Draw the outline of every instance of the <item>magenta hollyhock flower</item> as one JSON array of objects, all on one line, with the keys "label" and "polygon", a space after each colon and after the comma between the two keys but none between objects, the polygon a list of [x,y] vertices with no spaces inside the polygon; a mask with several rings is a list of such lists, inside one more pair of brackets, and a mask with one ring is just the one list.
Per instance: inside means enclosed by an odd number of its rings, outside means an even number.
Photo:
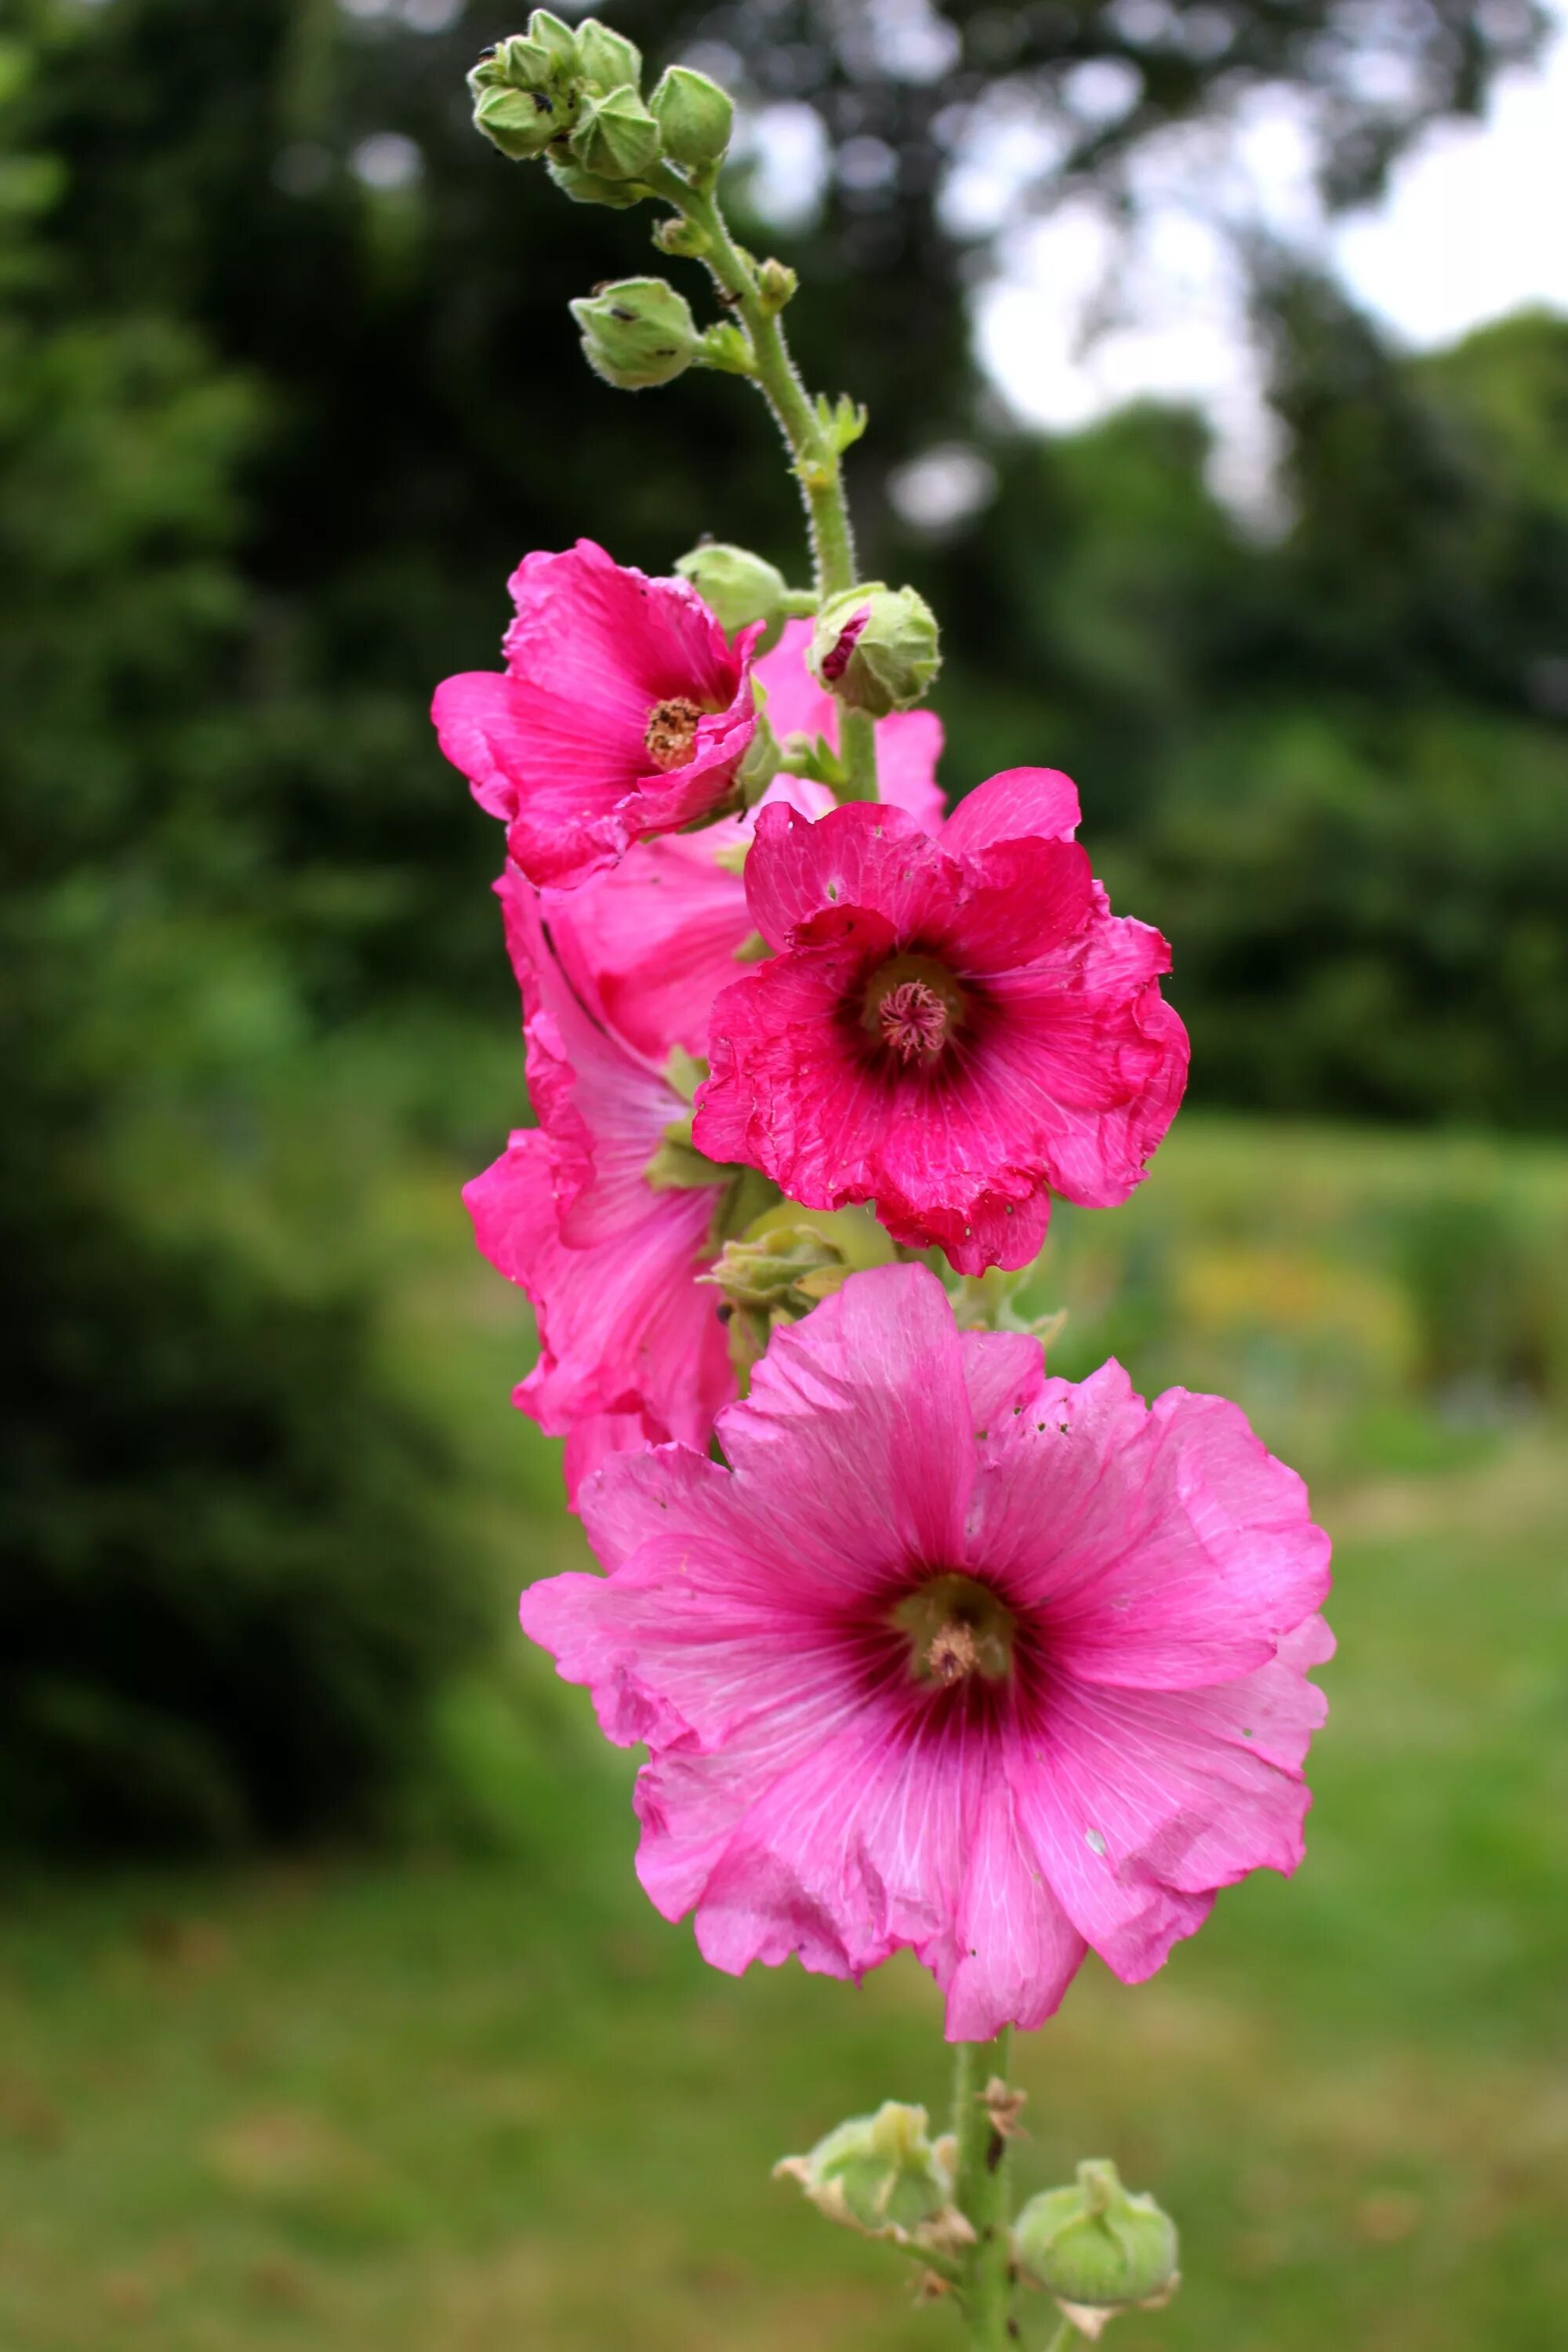
[{"label": "magenta hollyhock flower", "polygon": [[1023,768],[993,777],[964,800],[933,839],[897,811],[863,803],[841,807],[812,824],[786,807],[762,811],[744,874],[751,918],[774,955],[730,985],[712,1008],[710,1080],[699,1093],[695,1141],[709,1157],[758,1166],[791,1197],[816,1208],[870,1201],[893,1238],[918,1246],[940,1244],[961,1272],[1026,1265],[1039,1251],[1053,1191],[1085,1206],[1125,1200],[1173,1118],[1184,1087],[1189,1050],[1184,1026],[1158,989],[1170,952],[1157,930],[1112,914],[1083,850],[1070,839],[1079,818],[1076,788],[1059,772]]},{"label": "magenta hollyhock flower", "polygon": [[712,1262],[711,1226],[728,1173],[691,1189],[654,1190],[645,1174],[668,1127],[689,1109],[658,1068],[590,1013],[567,984],[541,919],[538,893],[512,868],[497,886],[524,1003],[528,1082],[539,1128],[513,1132],[504,1155],[464,1189],[480,1251],[532,1301],[539,1327],[540,1359],[513,1398],[548,1433],[567,1437],[564,1468],[569,1499],[606,1454],[678,1438],[705,1447],[717,1408],[736,1391],[715,1291],[697,1279]]},{"label": "magenta hollyhock flower", "polygon": [[[689,834],[636,843],[618,865],[569,892],[546,892],[545,905],[554,944],[575,987],[633,1045],[660,1063],[673,1045],[705,1057],[713,1000],[742,969],[736,958],[757,929],[732,856],[752,835],[755,812]],[[946,805],[935,774],[943,732],[934,712],[892,714],[876,726],[880,796],[933,833],[942,822]],[[774,649],[755,666],[754,676],[767,688],[766,712],[777,736],[802,733],[837,748],[837,710],[805,666],[810,625],[792,621]],[[762,805],[788,804],[814,821],[837,804],[826,786],[781,772],[770,786]]]},{"label": "magenta hollyhock flower", "polygon": [[758,630],[742,630],[731,644],[710,609],[686,583],[616,565],[595,542],[581,539],[571,551],[527,555],[509,583],[517,613],[503,642],[506,669],[451,677],[437,690],[432,713],[444,753],[469,781],[479,805],[507,824],[509,855],[531,880],[565,887],[616,862],[632,841],[698,823],[724,805],[757,725],[749,660]]},{"label": "magenta hollyhock flower", "polygon": [[1038,1342],[1017,1335],[960,1333],[940,1283],[922,1267],[900,1265],[857,1275],[799,1325],[775,1332],[745,1401],[721,1412],[717,1429],[729,1468],[679,1444],[609,1463],[583,1494],[583,1517],[606,1576],[565,1574],[525,1592],[521,1617],[567,1680],[589,1685],[605,1735],[649,1749],[637,1789],[642,1885],[667,1918],[692,1912],[703,1956],[730,1973],[796,1955],[808,1969],[852,1978],[911,1948],[945,1992],[948,2038],[976,2041],[1050,2014],[1090,1947],[1127,1982],[1147,1978],[1208,1915],[1216,1891],[1263,1865],[1289,1874],[1302,1857],[1304,1751],[1326,1708],[1303,1675],[1333,1649],[1318,1611],[1329,1587],[1329,1539],[1310,1521],[1301,1480],[1267,1452],[1233,1403],[1174,1389],[1147,1407],[1114,1362],[1079,1384],[1046,1377]]}]

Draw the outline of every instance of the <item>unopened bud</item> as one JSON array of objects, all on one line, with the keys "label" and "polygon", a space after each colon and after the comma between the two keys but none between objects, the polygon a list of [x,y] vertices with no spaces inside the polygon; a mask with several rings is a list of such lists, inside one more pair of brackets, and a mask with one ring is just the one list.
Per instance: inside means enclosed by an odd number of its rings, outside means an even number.
[{"label": "unopened bud", "polygon": [[499,85],[484,89],[478,96],[474,112],[474,124],[510,160],[529,160],[541,154],[551,142],[570,127],[571,116],[564,111],[564,104],[543,89],[525,89]]},{"label": "unopened bud", "polygon": [[1030,2276],[1052,2293],[1090,2335],[1119,2310],[1166,2300],[1177,2283],[1177,2234],[1174,2225],[1148,2195],[1130,2195],[1121,2185],[1115,2164],[1104,2159],[1080,2162],[1076,2185],[1037,2195],[1022,2209],[1014,2226],[1014,2245],[1020,2264]]},{"label": "unopened bud", "polygon": [[552,154],[547,157],[547,170],[553,184],[572,201],[625,210],[642,201],[649,192],[637,182],[610,180]]},{"label": "unopened bud", "polygon": [[699,1278],[719,1288],[727,1307],[732,1361],[743,1379],[762,1356],[773,1328],[799,1320],[840,1288],[851,1272],[893,1262],[896,1253],[889,1237],[867,1210],[814,1211],[786,1201],[763,1211],[739,1234],[726,1240],[710,1272]]},{"label": "unopened bud", "polygon": [[911,588],[890,590],[881,583],[868,583],[832,598],[818,615],[809,653],[809,666],[820,683],[847,707],[867,711],[879,718],[920,702],[941,666],[938,624],[927,603]]},{"label": "unopened bud", "polygon": [[807,2156],[786,2158],[774,2167],[774,2177],[797,2179],[805,2195],[827,2218],[868,2235],[918,2245],[952,2246],[970,2241],[973,2234],[952,2205],[952,2176],[947,2150],[929,2138],[927,2112],[921,2107],[888,2101],[874,2115],[851,2118],[830,2132]]},{"label": "unopened bud", "polygon": [[628,84],[636,89],[640,84],[643,58],[634,42],[592,16],[581,20],[576,31],[576,49],[579,70],[590,92],[598,95]]},{"label": "unopened bud", "polygon": [[764,310],[774,314],[785,306],[798,289],[798,274],[793,268],[771,257],[760,264],[756,273],[759,297]]},{"label": "unopened bud", "polygon": [[607,383],[623,389],[643,389],[670,382],[690,365],[700,337],[685,298],[660,278],[639,278],[604,285],[593,296],[574,300],[570,307],[582,332],[583,349],[591,367]]},{"label": "unopened bud", "polygon": [[651,167],[659,154],[659,131],[652,115],[635,89],[626,85],[586,100],[570,143],[573,156],[584,171],[612,183],[633,180]]},{"label": "unopened bud", "polygon": [[773,565],[742,547],[721,542],[709,542],[695,548],[677,561],[676,571],[691,583],[728,633],[756,621],[768,622],[773,639],[782,626],[784,601],[788,592],[784,579]]},{"label": "unopened bud", "polygon": [[568,77],[577,69],[577,37],[572,27],[548,9],[536,7],[528,19],[526,39],[546,56],[552,74]]},{"label": "unopened bud", "polygon": [[667,68],[650,100],[666,154],[671,161],[688,170],[699,170],[721,163],[730,144],[734,106],[729,93],[707,76],[680,65]]},{"label": "unopened bud", "polygon": [[669,255],[700,259],[710,249],[711,239],[706,230],[679,215],[671,215],[657,224],[653,232],[653,241],[661,251]]}]

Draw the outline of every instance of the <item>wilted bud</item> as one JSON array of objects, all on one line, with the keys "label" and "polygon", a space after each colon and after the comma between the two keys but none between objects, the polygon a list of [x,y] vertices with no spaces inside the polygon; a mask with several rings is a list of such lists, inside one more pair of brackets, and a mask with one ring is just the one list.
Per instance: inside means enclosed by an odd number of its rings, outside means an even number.
[{"label": "wilted bud", "polygon": [[570,127],[571,116],[565,110],[565,103],[543,89],[527,89],[498,85],[484,89],[478,95],[473,117],[476,127],[510,160],[529,160],[542,153],[552,139]]},{"label": "wilted bud", "polygon": [[598,96],[623,86],[639,87],[642,69],[641,53],[633,42],[594,17],[583,18],[576,30],[576,50],[579,69],[589,91]]},{"label": "wilted bud", "polygon": [[636,90],[626,85],[586,100],[571,142],[572,154],[584,170],[610,182],[631,180],[649,169],[658,157],[659,135],[656,122]]},{"label": "wilted bud", "polygon": [[616,209],[628,208],[642,201],[648,192],[637,182],[609,180],[552,154],[547,159],[547,170],[554,184],[574,202],[602,205]]},{"label": "wilted bud", "polygon": [[677,561],[676,571],[691,583],[728,633],[759,620],[770,624],[762,649],[775,639],[781,627],[787,583],[775,567],[743,548],[722,542],[709,542],[695,548]]},{"label": "wilted bud", "polygon": [[797,2179],[807,2197],[828,2218],[867,2234],[909,2243],[951,2247],[969,2241],[973,2234],[952,2204],[952,2178],[946,2147],[929,2139],[925,2109],[888,2101],[873,2115],[848,2119],[830,2133],[806,2156],[784,2159],[774,2167],[774,2177]]},{"label": "wilted bud", "polygon": [[689,365],[700,341],[689,306],[679,293],[660,278],[638,278],[604,285],[591,297],[574,299],[570,307],[582,332],[583,349],[591,367],[607,383],[623,389],[640,389],[670,382]]},{"label": "wilted bud", "polygon": [[941,659],[937,622],[928,604],[911,589],[890,590],[881,583],[869,583],[835,596],[818,614],[808,658],[815,676],[845,705],[880,717],[920,702],[939,669]]},{"label": "wilted bud", "polygon": [[700,259],[710,249],[711,240],[706,229],[679,215],[671,215],[657,224],[653,232],[653,241],[661,251],[670,255]]},{"label": "wilted bud", "polygon": [[786,1201],[759,1213],[740,1235],[726,1241],[711,1271],[699,1278],[719,1288],[728,1312],[731,1358],[743,1379],[762,1356],[773,1328],[799,1320],[825,1298],[837,1293],[851,1272],[892,1262],[896,1253],[887,1234],[867,1210],[814,1211]]},{"label": "wilted bud", "polygon": [[732,130],[733,104],[727,91],[706,76],[686,67],[673,66],[667,69],[652,94],[651,104],[666,154],[671,161],[689,171],[721,163],[728,148]]},{"label": "wilted bud", "polygon": [[1035,2196],[1022,2210],[1014,2226],[1014,2246],[1022,2269],[1056,2296],[1084,2332],[1093,2336],[1116,2311],[1166,2300],[1177,2283],[1177,2233],[1173,2224],[1148,2195],[1130,2195],[1122,2187],[1114,2163],[1103,2159],[1080,2162],[1076,2185]]}]

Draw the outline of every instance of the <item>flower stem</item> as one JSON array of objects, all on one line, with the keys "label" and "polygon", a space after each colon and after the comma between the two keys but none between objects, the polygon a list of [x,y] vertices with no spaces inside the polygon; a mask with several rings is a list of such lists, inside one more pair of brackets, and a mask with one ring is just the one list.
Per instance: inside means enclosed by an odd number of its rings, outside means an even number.
[{"label": "flower stem", "polygon": [[[663,162],[649,175],[649,184],[702,232],[707,244],[703,258],[723,298],[746,328],[753,378],[768,401],[785,440],[806,508],[817,595],[823,601],[857,584],[856,556],[838,444],[808,394],[792,359],[776,307],[764,299],[752,259],[734,243],[715,196],[698,188]],[[865,713],[846,709],[841,712],[842,752],[847,779],[839,798],[876,800],[878,792],[874,721]]]},{"label": "flower stem", "polygon": [[974,2352],[1008,2352],[1012,2342],[1009,2223],[1008,2141],[984,2102],[984,2087],[994,2075],[1005,2079],[1012,2034],[1006,2028],[994,2042],[956,2045],[953,2127],[957,2144],[956,2201],[974,2232],[974,2242],[966,2252],[961,2294]]}]

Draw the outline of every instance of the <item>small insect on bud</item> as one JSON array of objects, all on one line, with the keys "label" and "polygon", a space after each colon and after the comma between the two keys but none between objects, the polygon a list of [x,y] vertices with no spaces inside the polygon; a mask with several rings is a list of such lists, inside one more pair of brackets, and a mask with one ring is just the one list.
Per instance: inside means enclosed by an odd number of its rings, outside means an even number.
[{"label": "small insect on bud", "polygon": [[499,85],[482,89],[478,95],[473,116],[475,126],[510,160],[530,160],[537,156],[570,125],[570,117],[563,113],[561,102],[544,89],[521,89]]},{"label": "small insect on bud", "polygon": [[954,2208],[949,2147],[930,2140],[926,2109],[889,2101],[874,2115],[850,2118],[827,2135],[807,2156],[786,2158],[774,2167],[774,2177],[796,2179],[809,2200],[829,2219],[870,2236],[928,2247],[952,2246],[972,2239],[973,2233]]},{"label": "small insect on bud", "polygon": [[642,70],[641,52],[632,41],[593,16],[583,19],[576,30],[576,47],[579,69],[589,91],[597,96],[624,86],[639,88]]},{"label": "small insect on bud", "polygon": [[920,702],[941,666],[938,624],[927,603],[912,589],[890,590],[881,583],[868,583],[834,597],[819,613],[808,656],[809,666],[820,683],[849,708],[865,710],[879,718]]},{"label": "small insect on bud", "polygon": [[686,370],[698,349],[699,336],[689,307],[679,293],[660,278],[641,278],[610,283],[569,306],[582,331],[583,349],[591,367],[606,382],[622,389],[640,389],[668,383]]},{"label": "small insect on bud", "polygon": [[763,646],[775,640],[782,627],[787,584],[776,568],[746,549],[721,541],[699,545],[676,562],[676,572],[689,581],[728,633],[759,620],[768,624]]},{"label": "small insect on bud", "polygon": [[1166,2300],[1177,2283],[1177,2234],[1174,2225],[1148,2195],[1130,2195],[1122,2187],[1114,2163],[1103,2159],[1080,2162],[1076,2185],[1037,2195],[1020,2211],[1014,2228],[1014,2248],[1023,2271],[1057,2297],[1085,2333],[1092,2335],[1117,2311]]},{"label": "small insect on bud", "polygon": [[628,85],[586,100],[570,143],[573,156],[586,173],[611,183],[633,180],[651,167],[659,154],[659,134],[657,123],[637,91]]},{"label": "small insect on bud", "polygon": [[700,170],[721,163],[728,149],[732,130],[733,104],[727,91],[706,76],[681,65],[668,68],[652,95],[651,104],[667,157],[686,170]]}]

